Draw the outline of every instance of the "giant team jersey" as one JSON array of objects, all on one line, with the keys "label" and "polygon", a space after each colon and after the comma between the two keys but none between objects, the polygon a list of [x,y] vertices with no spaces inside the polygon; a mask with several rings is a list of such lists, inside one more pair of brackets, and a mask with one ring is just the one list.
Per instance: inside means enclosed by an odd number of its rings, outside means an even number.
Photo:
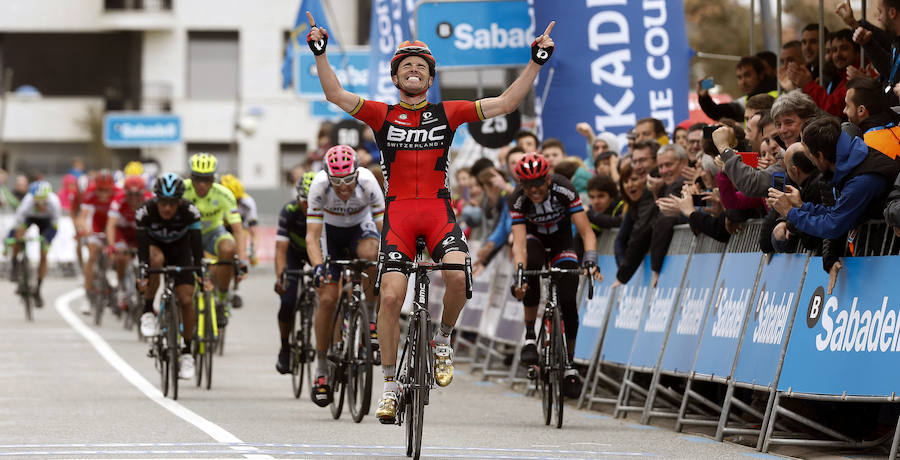
[{"label": "giant team jersey", "polygon": [[327,174],[324,170],[317,173],[309,189],[308,200],[307,223],[321,223],[341,227],[349,227],[358,225],[368,220],[381,221],[384,215],[385,205],[384,197],[374,174],[366,168],[357,168],[358,174],[356,187],[352,196],[346,201],[342,200],[330,184]]},{"label": "giant team jersey", "polygon": [[381,163],[385,181],[385,193],[388,201],[421,198],[450,198],[448,177],[449,151],[455,131],[463,123],[484,119],[480,101],[450,101],[434,104],[423,101],[420,105],[413,106],[403,103],[392,105],[360,98],[358,105],[349,114],[368,125],[374,132],[376,142],[381,152]]},{"label": "giant team jersey", "polygon": [[511,217],[511,225],[525,225],[528,234],[537,235],[551,235],[563,230],[571,238],[571,215],[584,210],[581,200],[575,188],[570,181],[563,176],[556,174],[552,174],[547,198],[542,203],[534,203],[526,195],[521,185],[517,186],[515,190],[508,199],[509,210]]}]

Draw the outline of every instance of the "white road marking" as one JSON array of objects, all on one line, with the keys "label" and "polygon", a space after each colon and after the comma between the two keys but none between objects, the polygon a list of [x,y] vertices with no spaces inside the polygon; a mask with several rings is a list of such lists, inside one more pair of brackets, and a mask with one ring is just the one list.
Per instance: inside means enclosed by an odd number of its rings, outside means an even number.
[{"label": "white road marking", "polygon": [[[160,391],[142,376],[113,350],[111,346],[98,334],[84,323],[69,307],[73,300],[84,295],[83,289],[79,288],[59,296],[55,302],[55,308],[66,322],[77,332],[88,341],[105,360],[130,383],[138,389],[149,399],[183,420],[193,425],[220,443],[226,443],[245,444],[241,440],[231,433],[175,401],[164,397]],[[274,458],[267,455],[245,454],[245,458]],[[243,451],[249,450],[247,445],[233,446],[233,449]]]}]

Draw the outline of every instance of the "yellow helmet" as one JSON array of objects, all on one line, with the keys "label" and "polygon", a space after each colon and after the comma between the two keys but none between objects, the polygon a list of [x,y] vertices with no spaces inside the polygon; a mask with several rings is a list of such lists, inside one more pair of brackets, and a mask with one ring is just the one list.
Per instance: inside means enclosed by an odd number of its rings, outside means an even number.
[{"label": "yellow helmet", "polygon": [[233,194],[236,199],[240,199],[246,196],[242,182],[235,176],[231,174],[226,174],[221,179],[221,184],[230,190]]},{"label": "yellow helmet", "polygon": [[197,153],[190,157],[190,164],[191,174],[197,176],[211,176],[215,175],[217,167],[217,162],[216,157],[208,153]]},{"label": "yellow helmet", "polygon": [[126,164],[123,170],[125,176],[139,176],[144,173],[144,169],[143,164],[137,161],[131,161]]}]

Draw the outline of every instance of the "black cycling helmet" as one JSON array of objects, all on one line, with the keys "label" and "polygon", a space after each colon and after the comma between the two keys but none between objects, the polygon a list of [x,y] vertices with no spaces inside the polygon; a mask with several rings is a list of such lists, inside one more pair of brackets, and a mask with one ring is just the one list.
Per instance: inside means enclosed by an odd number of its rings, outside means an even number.
[{"label": "black cycling helmet", "polygon": [[185,185],[181,177],[173,173],[165,173],[157,179],[154,185],[154,193],[157,197],[172,198],[181,198],[185,191]]},{"label": "black cycling helmet", "polygon": [[421,41],[417,40],[415,41],[405,41],[399,45],[391,61],[391,77],[397,75],[398,69],[401,61],[408,57],[417,56],[424,58],[429,67],[430,76],[434,78],[436,71],[436,63],[434,58],[427,45]]}]

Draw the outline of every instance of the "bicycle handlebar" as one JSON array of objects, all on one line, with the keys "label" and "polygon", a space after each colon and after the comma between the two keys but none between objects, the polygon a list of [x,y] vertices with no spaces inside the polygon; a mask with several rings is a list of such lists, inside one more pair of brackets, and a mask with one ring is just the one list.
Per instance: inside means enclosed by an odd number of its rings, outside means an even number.
[{"label": "bicycle handlebar", "polygon": [[555,267],[533,270],[526,270],[523,268],[523,264],[519,263],[517,268],[516,283],[516,287],[520,289],[524,283],[524,278],[527,276],[537,276],[543,278],[550,278],[562,275],[572,275],[587,276],[589,277],[588,288],[588,299],[592,299],[593,295],[593,279],[586,273],[584,268],[571,269],[566,269]]},{"label": "bicycle handlebar", "polygon": [[392,268],[398,269],[403,273],[407,275],[415,273],[425,273],[433,271],[454,270],[464,271],[465,276],[466,299],[472,299],[472,287],[474,283],[472,278],[471,259],[467,254],[464,264],[456,263],[441,263],[418,261],[394,261],[396,260],[385,261],[383,253],[379,254],[378,269],[375,286],[375,295],[379,294],[381,277],[385,269]]}]

